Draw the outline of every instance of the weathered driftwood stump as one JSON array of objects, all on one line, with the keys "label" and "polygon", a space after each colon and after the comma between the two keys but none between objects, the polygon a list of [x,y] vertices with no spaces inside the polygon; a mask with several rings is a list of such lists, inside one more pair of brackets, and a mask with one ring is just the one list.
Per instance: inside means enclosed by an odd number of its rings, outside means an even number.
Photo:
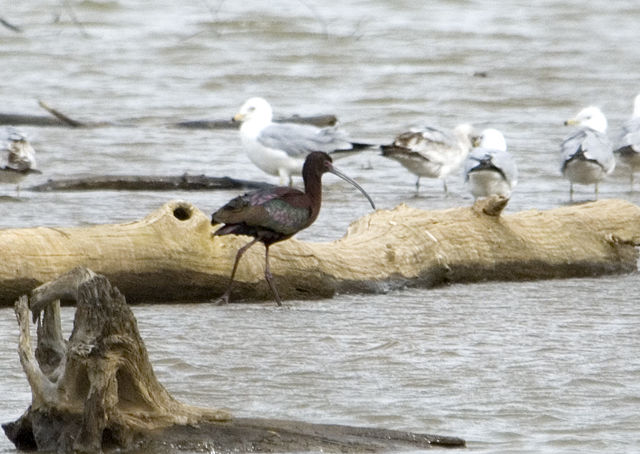
[{"label": "weathered driftwood stump", "polygon": [[[293,451],[320,450],[334,452],[355,452],[436,446],[464,446],[464,441],[456,438],[384,430],[257,419],[232,420],[227,412],[190,406],[175,400],[156,379],[146,349],[137,329],[137,323],[122,294],[104,277],[84,268],[75,268],[58,279],[35,289],[30,299],[23,295],[16,303],[15,308],[20,330],[19,357],[32,391],[32,403],[23,416],[13,423],[3,424],[6,435],[19,449],[67,452],[75,451],[88,452],[144,446],[146,452],[174,452],[180,450],[203,450],[218,452]],[[72,299],[77,302],[73,331],[68,341],[63,338],[60,322],[60,298]],[[33,354],[30,337],[29,304],[37,327],[37,348]]]},{"label": "weathered driftwood stump", "polygon": [[[304,299],[330,297],[336,292],[377,292],[404,285],[427,287],[449,282],[467,282],[481,280],[524,280],[582,276],[636,271],[638,256],[637,246],[640,242],[640,207],[622,200],[605,200],[544,211],[534,210],[502,215],[505,200],[493,198],[479,201],[473,206],[437,211],[420,210],[401,205],[392,210],[379,210],[354,222],[344,237],[330,243],[312,243],[292,239],[274,245],[270,250],[271,269],[282,297]],[[205,300],[219,296],[225,289],[236,252],[249,239],[235,236],[213,237],[209,217],[187,202],[173,200],[140,221],[123,224],[68,228],[36,228],[0,230],[0,304],[9,305],[21,295],[76,266],[85,266],[104,275],[127,296],[130,302]],[[232,300],[271,299],[271,293],[264,279],[264,249],[255,246],[248,251],[239,265]]]},{"label": "weathered driftwood stump", "polygon": [[[130,446],[137,433],[177,425],[230,419],[226,412],[201,409],[183,404],[174,399],[156,379],[134,317],[123,296],[107,279],[84,268],[76,268],[59,279],[35,289],[30,301],[34,322],[37,322],[37,347],[34,355],[30,342],[28,301],[26,296],[20,297],[15,308],[20,328],[19,356],[32,391],[32,404],[23,417],[4,430],[20,449],[99,451],[104,443],[120,446]],[[60,298],[77,300],[77,307],[73,331],[68,342],[63,339],[60,321]]]}]

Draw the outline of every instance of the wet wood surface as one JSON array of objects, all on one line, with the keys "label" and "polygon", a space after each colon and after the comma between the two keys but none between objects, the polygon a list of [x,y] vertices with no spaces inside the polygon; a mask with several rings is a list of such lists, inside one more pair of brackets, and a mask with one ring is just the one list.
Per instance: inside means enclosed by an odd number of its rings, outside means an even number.
[{"label": "wet wood surface", "polygon": [[[272,246],[270,253],[271,270],[283,299],[308,299],[329,298],[338,292],[374,293],[405,286],[431,287],[451,282],[471,282],[487,280],[524,280],[589,276],[636,271],[640,239],[640,207],[626,201],[614,199],[561,207],[545,211],[531,210],[510,214],[501,213],[506,200],[496,198],[479,201],[472,206],[432,211],[416,209],[401,205],[391,210],[379,210],[354,222],[341,239],[326,243],[304,242],[294,238]],[[0,305],[11,305],[19,296],[77,266],[85,266],[107,276],[132,302],[208,301],[221,295],[226,287],[237,249],[249,241],[248,237],[234,236],[213,237],[210,217],[188,202],[173,200],[136,222],[77,227],[44,227],[0,230]],[[248,250],[238,268],[232,301],[271,300],[271,293],[264,279],[264,248],[255,247]]]}]

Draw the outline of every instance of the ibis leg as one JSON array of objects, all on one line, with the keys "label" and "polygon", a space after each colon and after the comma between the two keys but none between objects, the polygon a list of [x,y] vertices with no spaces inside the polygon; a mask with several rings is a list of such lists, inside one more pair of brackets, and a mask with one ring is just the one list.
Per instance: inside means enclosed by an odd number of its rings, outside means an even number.
[{"label": "ibis leg", "polygon": [[269,246],[265,244],[265,278],[275,298],[276,302],[278,306],[282,306],[282,302],[274,282],[273,281],[273,277],[270,270],[269,259]]},{"label": "ibis leg", "polygon": [[215,305],[223,305],[229,303],[229,297],[231,292],[232,286],[239,261],[242,256],[249,248],[255,244],[259,240],[256,238],[245,245],[238,250],[235,259],[230,278],[229,283],[226,290],[222,296],[215,301]]}]

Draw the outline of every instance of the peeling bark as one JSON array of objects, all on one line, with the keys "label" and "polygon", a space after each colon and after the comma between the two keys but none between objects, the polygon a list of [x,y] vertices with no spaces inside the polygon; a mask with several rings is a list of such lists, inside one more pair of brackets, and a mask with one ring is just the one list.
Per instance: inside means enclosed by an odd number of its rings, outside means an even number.
[{"label": "peeling bark", "polygon": [[[640,238],[640,207],[621,200],[605,200],[544,211],[532,210],[502,215],[505,200],[494,198],[481,200],[472,206],[436,211],[425,211],[401,205],[392,210],[379,210],[354,222],[344,237],[329,243],[311,243],[292,239],[273,245],[270,250],[271,270],[283,299],[329,298],[336,292],[382,292],[405,285],[428,287],[449,282],[470,282],[482,280],[524,280],[588,276],[636,271]],[[209,217],[187,202],[173,200],[139,221],[123,224],[67,228],[37,228],[0,230],[0,304],[8,305],[22,294],[76,266],[85,266],[107,276],[133,302],[200,301],[218,297],[225,289],[236,252],[248,239],[236,236],[213,237]],[[232,300],[272,299],[264,279],[264,248],[255,247],[249,250],[239,265]]]},{"label": "peeling bark", "polygon": [[[389,450],[436,446],[461,447],[466,443],[458,438],[395,431],[261,419],[233,420],[227,412],[190,406],[175,400],[156,378],[134,317],[123,296],[105,277],[85,268],[79,267],[32,291],[31,299],[21,296],[14,306],[20,332],[18,349],[20,361],[32,391],[32,404],[17,421],[2,426],[7,436],[18,449],[65,452],[100,452],[106,450],[129,450],[142,447],[147,452],[175,452],[181,450],[200,450],[205,447],[216,452],[297,451],[355,452]],[[72,332],[68,341],[62,340],[58,300],[62,297],[74,299],[77,305]],[[38,325],[36,354],[32,350],[30,335],[29,306]]]}]

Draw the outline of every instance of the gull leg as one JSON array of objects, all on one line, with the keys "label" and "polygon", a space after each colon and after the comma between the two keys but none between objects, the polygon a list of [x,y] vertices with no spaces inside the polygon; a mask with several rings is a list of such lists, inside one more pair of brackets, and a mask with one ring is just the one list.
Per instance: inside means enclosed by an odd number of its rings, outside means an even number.
[{"label": "gull leg", "polygon": [[280,297],[274,282],[273,281],[273,277],[270,270],[269,259],[269,246],[265,244],[265,278],[275,298],[276,302],[278,306],[282,306],[282,301]]},{"label": "gull leg", "polygon": [[240,259],[245,252],[259,240],[256,238],[245,245],[238,250],[235,259],[228,285],[226,290],[222,296],[213,302],[217,305],[223,305],[228,304],[234,278],[237,268]]},{"label": "gull leg", "polygon": [[285,169],[283,168],[279,168],[278,171],[279,179],[279,183],[282,187],[283,186],[287,183],[289,187],[292,187],[293,183],[292,175]]},{"label": "gull leg", "polygon": [[574,183],[570,182],[570,202],[573,202],[573,195],[574,191],[573,188],[573,184]]},{"label": "gull leg", "polygon": [[595,199],[598,200],[598,182],[596,182],[595,185]]}]

